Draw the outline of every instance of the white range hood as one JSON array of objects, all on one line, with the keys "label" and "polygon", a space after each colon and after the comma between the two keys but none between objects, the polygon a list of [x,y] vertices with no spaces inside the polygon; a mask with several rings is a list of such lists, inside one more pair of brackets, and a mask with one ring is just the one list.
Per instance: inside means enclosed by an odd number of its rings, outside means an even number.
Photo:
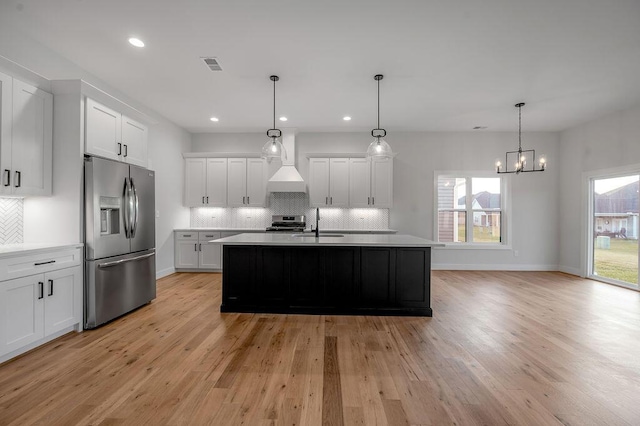
[{"label": "white range hood", "polygon": [[282,142],[285,152],[282,159],[282,166],[269,180],[267,186],[268,192],[306,192],[306,184],[295,166],[295,160],[296,156],[295,149],[295,131],[292,129],[286,129],[282,131]]}]

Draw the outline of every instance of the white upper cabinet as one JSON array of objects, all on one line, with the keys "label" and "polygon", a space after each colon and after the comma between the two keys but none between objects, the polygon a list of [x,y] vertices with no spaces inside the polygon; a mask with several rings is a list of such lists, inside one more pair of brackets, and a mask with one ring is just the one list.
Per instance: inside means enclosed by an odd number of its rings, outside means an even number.
[{"label": "white upper cabinet", "polygon": [[97,102],[90,98],[86,98],[85,148],[86,153],[110,159],[117,160],[144,167],[148,166],[147,146],[148,142],[148,130],[147,126],[124,115],[119,112]]},{"label": "white upper cabinet", "polygon": [[345,158],[311,158],[309,166],[309,189],[310,205],[313,207],[348,207],[349,203],[349,159]]},{"label": "white upper cabinet", "polygon": [[348,160],[350,164],[349,173],[349,187],[349,203],[352,208],[366,208],[371,206],[371,170],[370,161],[365,158],[352,158]]},{"label": "white upper cabinet", "polygon": [[267,167],[264,159],[258,158],[247,158],[246,192],[247,198],[246,205],[252,207],[261,207],[266,205],[266,173]]},{"label": "white upper cabinet", "polygon": [[264,207],[266,204],[266,173],[267,169],[265,160],[258,158],[228,158],[228,182],[227,205],[231,207]]},{"label": "white upper cabinet", "polygon": [[246,200],[247,158],[228,158],[228,182],[227,205],[231,207],[241,207],[246,206]]},{"label": "white upper cabinet", "polygon": [[350,158],[350,207],[357,208],[391,208],[393,203],[393,159],[389,158],[374,158],[370,160],[365,158]]},{"label": "white upper cabinet", "polygon": [[187,158],[185,161],[185,205],[189,207],[198,207],[206,205],[206,187],[207,165],[207,158]]},{"label": "white upper cabinet", "polygon": [[380,208],[391,208],[393,205],[393,158],[374,158],[371,162],[371,207]]},{"label": "white upper cabinet", "polygon": [[185,205],[189,207],[222,207],[226,206],[227,198],[227,158],[216,158],[212,159],[202,158],[187,158],[185,161]]},{"label": "white upper cabinet", "polygon": [[2,173],[0,188],[0,194],[25,196],[38,195],[50,195],[52,187],[52,142],[53,120],[53,96],[49,93],[0,73],[0,94],[1,98],[0,113],[0,165]]},{"label": "white upper cabinet", "polygon": [[0,181],[0,194],[11,194],[11,180],[12,168],[11,164],[12,112],[12,85],[13,79],[6,74],[0,73],[0,170],[2,174]]},{"label": "white upper cabinet", "polygon": [[119,160],[123,153],[122,143],[121,139],[122,133],[122,125],[121,114],[88,98],[86,99],[86,152],[95,155],[110,159]]},{"label": "white upper cabinet", "polygon": [[145,125],[130,118],[123,115],[121,127],[122,135],[122,145],[123,149],[122,158],[128,163],[143,167],[147,167],[147,151],[148,129]]}]

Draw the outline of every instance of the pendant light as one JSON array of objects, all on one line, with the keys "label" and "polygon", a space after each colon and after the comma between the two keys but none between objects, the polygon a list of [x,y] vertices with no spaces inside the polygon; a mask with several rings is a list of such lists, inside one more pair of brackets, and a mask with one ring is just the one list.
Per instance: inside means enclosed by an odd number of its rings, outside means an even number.
[{"label": "pendant light", "polygon": [[274,159],[281,159],[282,155],[285,151],[283,146],[279,138],[281,138],[282,134],[281,130],[276,128],[276,83],[280,78],[276,75],[271,75],[269,80],[273,81],[273,128],[267,130],[267,135],[269,139],[262,148],[261,157],[267,159],[269,162]]},{"label": "pendant light", "polygon": [[[536,168],[536,159],[535,150],[523,150],[521,144],[522,135],[521,114],[521,109],[526,103],[519,103],[514,106],[518,108],[519,119],[518,140],[518,151],[507,151],[505,155],[505,161],[504,163],[498,158],[495,163],[495,169],[498,174],[513,173],[517,174],[529,172],[541,172],[546,170],[546,157],[541,154],[538,160],[538,168]],[[530,158],[531,162],[529,168],[527,168],[527,163]]]},{"label": "pendant light", "polygon": [[371,134],[374,139],[369,146],[367,150],[367,157],[371,157],[384,158],[393,157],[394,153],[388,143],[383,139],[386,135],[386,130],[380,128],[380,82],[383,78],[383,75],[378,74],[373,77],[377,81],[378,89],[377,119],[378,117],[377,127],[371,131]]}]

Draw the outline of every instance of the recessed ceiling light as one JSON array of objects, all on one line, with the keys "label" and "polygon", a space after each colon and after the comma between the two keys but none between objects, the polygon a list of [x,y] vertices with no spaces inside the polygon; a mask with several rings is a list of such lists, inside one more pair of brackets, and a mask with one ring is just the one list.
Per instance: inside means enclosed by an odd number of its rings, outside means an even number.
[{"label": "recessed ceiling light", "polygon": [[140,48],[145,46],[144,42],[137,38],[133,37],[128,40],[130,44],[136,47],[140,47]]},{"label": "recessed ceiling light", "polygon": [[213,122],[217,122],[220,120],[216,117],[212,117],[209,119]]},{"label": "recessed ceiling light", "polygon": [[279,119],[279,120],[284,122],[288,120],[287,117],[283,116],[282,115]]},{"label": "recessed ceiling light", "polygon": [[351,117],[349,116],[344,116],[343,119],[345,121],[350,121],[351,119]]}]

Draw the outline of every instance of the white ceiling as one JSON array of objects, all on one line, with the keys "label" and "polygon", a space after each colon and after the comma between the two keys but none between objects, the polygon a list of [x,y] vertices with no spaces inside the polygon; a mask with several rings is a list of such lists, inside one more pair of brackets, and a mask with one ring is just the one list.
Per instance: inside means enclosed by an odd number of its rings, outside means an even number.
[{"label": "white ceiling", "polygon": [[[558,131],[640,102],[640,0],[413,0],[323,0],[189,1],[169,0],[1,0],[0,24],[10,22],[26,36],[46,45],[119,90],[192,132],[229,131],[264,131],[271,126],[272,90],[269,74],[279,74],[277,114],[289,117],[286,127],[317,131],[369,130],[375,126],[376,85],[372,75],[383,72],[381,125],[391,132],[408,130],[455,131],[482,125],[493,131],[514,130],[517,125],[516,101],[528,102],[523,111],[523,130]],[[214,74],[198,59],[202,56],[218,56],[224,71]],[[132,34],[144,40],[147,46],[138,50],[126,42]],[[352,122],[342,122],[342,115],[352,115]],[[219,123],[209,122],[210,115],[220,117]]]}]

